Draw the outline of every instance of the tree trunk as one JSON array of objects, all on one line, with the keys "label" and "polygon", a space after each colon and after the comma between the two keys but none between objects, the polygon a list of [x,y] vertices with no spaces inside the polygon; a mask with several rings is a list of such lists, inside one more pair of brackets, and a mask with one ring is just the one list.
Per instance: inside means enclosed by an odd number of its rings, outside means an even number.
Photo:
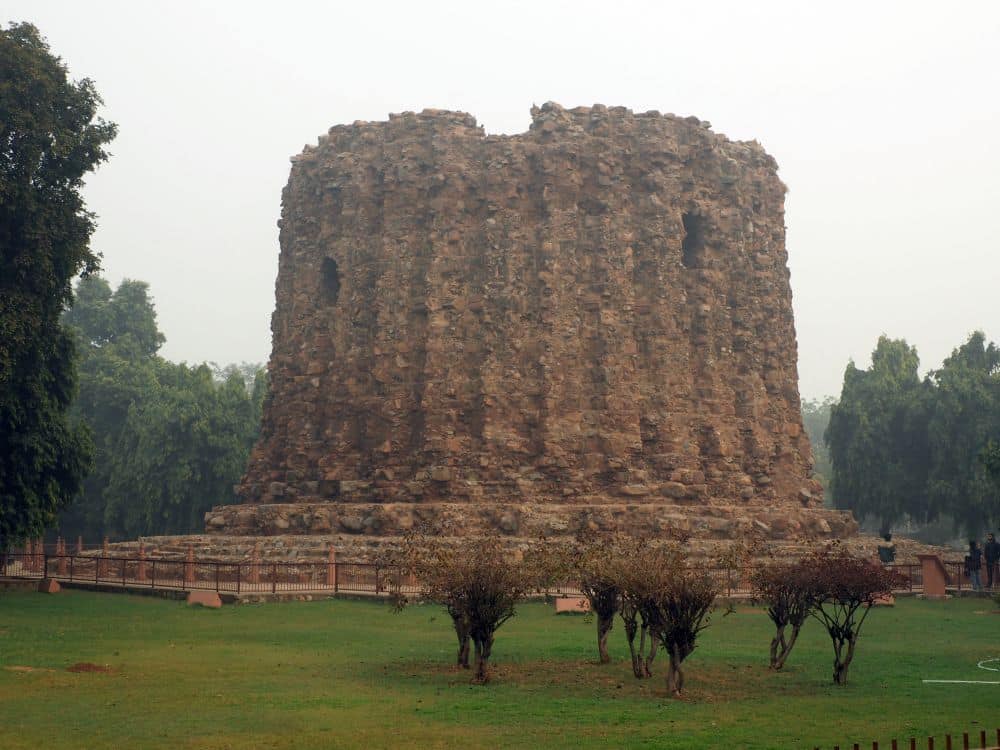
[{"label": "tree trunk", "polygon": [[770,644],[770,654],[769,667],[772,669],[778,669],[779,655],[783,652],[785,647],[784,640],[784,626],[776,626],[776,632]]},{"label": "tree trunk", "polygon": [[772,668],[776,670],[781,670],[785,663],[796,641],[802,625],[793,625],[791,636],[786,643],[782,633],[782,639],[781,650],[779,654],[777,662],[772,662]]},{"label": "tree trunk", "polygon": [[650,633],[650,638],[649,651],[643,662],[643,671],[645,677],[652,677],[651,666],[656,656],[660,643],[659,639]]},{"label": "tree trunk", "polygon": [[683,689],[684,681],[684,676],[681,666],[683,658],[677,645],[667,650],[670,656],[669,661],[666,678],[667,690],[676,697],[680,696]]},{"label": "tree trunk", "polygon": [[624,625],[631,658],[632,669],[634,675],[637,679],[641,679],[643,675],[640,666],[640,656],[635,647],[635,640],[638,629],[636,620],[623,618]]},{"label": "tree trunk", "polygon": [[856,641],[856,637],[852,637],[847,640],[847,654],[842,656],[843,647],[835,648],[835,660],[833,677],[835,684],[842,685],[846,685],[849,667],[853,658]]},{"label": "tree trunk", "polygon": [[470,637],[466,634],[458,634],[459,646],[457,658],[457,666],[466,669],[470,668],[469,658],[470,652]]},{"label": "tree trunk", "polygon": [[488,667],[488,662],[491,651],[493,639],[492,635],[479,639],[481,638],[473,638],[474,644],[476,671],[474,681],[484,684],[489,681]]},{"label": "tree trunk", "polygon": [[609,655],[607,643],[609,634],[613,626],[614,619],[613,614],[609,617],[597,616],[597,638],[600,663],[605,664],[610,663],[611,660]]},{"label": "tree trunk", "polygon": [[469,630],[462,617],[454,614],[452,616],[453,624],[459,644],[457,655],[457,666],[467,669],[469,668],[470,635]]}]

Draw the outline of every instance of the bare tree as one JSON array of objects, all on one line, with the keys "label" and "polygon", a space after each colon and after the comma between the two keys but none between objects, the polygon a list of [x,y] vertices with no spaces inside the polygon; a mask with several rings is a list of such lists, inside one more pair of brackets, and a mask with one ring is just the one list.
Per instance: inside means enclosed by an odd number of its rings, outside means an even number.
[{"label": "bare tree", "polygon": [[667,552],[663,557],[664,565],[647,570],[646,590],[640,601],[640,608],[649,632],[663,647],[669,657],[666,681],[668,690],[677,697],[681,694],[684,684],[683,661],[694,651],[698,635],[708,626],[719,588],[717,582],[704,570],[694,566],[676,553]]},{"label": "bare tree", "polygon": [[622,585],[621,570],[626,551],[635,543],[633,539],[617,535],[602,535],[590,534],[580,536],[563,554],[567,558],[560,568],[579,585],[580,590],[588,601],[596,620],[597,630],[597,644],[600,663],[605,664],[611,662],[607,644],[609,634],[613,627],[615,614],[622,608]]},{"label": "bare tree", "polygon": [[836,544],[814,554],[803,561],[816,604],[809,613],[826,628],[834,647],[834,664],[833,679],[836,684],[846,685],[848,671],[855,654],[856,645],[862,626],[878,599],[891,594],[893,588],[904,584],[904,576],[872,560],[853,556]]},{"label": "bare tree", "polygon": [[526,557],[504,549],[499,539],[468,537],[455,544],[447,544],[430,534],[414,534],[407,538],[405,545],[405,567],[415,575],[422,589],[422,596],[445,607],[451,618],[459,644],[457,664],[469,668],[469,645],[471,641],[475,666],[474,680],[483,684],[489,680],[488,665],[497,630],[516,613],[516,605],[544,582],[543,569],[533,549]]},{"label": "bare tree", "polygon": [[[815,598],[810,569],[796,561],[773,561],[758,568],[750,575],[755,595],[767,605],[767,612],[776,629],[770,645],[770,668],[776,670],[782,669],[798,637],[799,633],[815,604]],[[789,626],[792,631],[786,636],[786,630]]]}]

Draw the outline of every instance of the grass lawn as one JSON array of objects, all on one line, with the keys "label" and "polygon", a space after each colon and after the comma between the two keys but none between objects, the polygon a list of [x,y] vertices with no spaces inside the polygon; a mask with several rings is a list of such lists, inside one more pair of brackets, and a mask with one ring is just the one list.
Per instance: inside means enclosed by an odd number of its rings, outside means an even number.
[{"label": "grass lawn", "polygon": [[[454,639],[447,617],[432,606],[417,606],[395,615],[385,604],[345,600],[200,609],[161,599],[72,591],[54,595],[0,593],[0,748],[208,748],[449,747],[810,748],[879,740],[966,731],[1000,724],[1000,685],[931,685],[920,679],[1000,680],[1000,674],[977,669],[978,660],[1000,656],[1000,619],[987,599],[930,603],[902,598],[895,608],[876,610],[866,624],[847,688],[831,685],[831,646],[817,623],[808,623],[784,673],[771,673],[766,669],[770,622],[762,610],[746,607],[724,617],[718,612],[686,665],[688,696],[683,701],[667,698],[661,674],[641,683],[631,676],[620,621],[611,635],[613,665],[595,665],[594,625],[579,616],[557,616],[543,603],[527,604],[497,635],[493,683],[485,687],[468,684],[468,674],[451,669]],[[111,671],[67,671],[79,662],[98,665]]]}]

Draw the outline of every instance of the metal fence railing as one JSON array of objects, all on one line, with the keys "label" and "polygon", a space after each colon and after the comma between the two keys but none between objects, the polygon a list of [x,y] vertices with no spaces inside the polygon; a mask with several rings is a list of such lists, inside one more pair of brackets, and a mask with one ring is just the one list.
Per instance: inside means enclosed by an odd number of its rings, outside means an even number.
[{"label": "metal fence railing", "polygon": [[50,578],[71,583],[76,582],[139,588],[188,590],[204,589],[233,594],[324,591],[375,595],[416,594],[421,590],[413,578],[397,569],[373,564],[335,561],[272,562],[252,561],[234,562],[188,558],[172,559],[103,555],[98,552],[75,554],[51,554],[41,551],[0,553],[0,576],[34,579]]},{"label": "metal fence railing", "polygon": [[[78,582],[138,588],[185,590],[204,589],[230,594],[324,592],[385,596],[392,594],[419,595],[420,587],[413,577],[395,568],[369,563],[336,561],[332,555],[327,561],[267,562],[256,560],[237,562],[194,558],[190,550],[186,557],[173,559],[115,555],[103,548],[67,553],[51,553],[39,544],[26,550],[0,554],[0,575],[19,578],[50,578],[71,583]],[[719,584],[720,594],[729,597],[750,596],[752,592],[749,569],[715,567],[706,569]],[[923,591],[921,566],[917,564],[894,564],[889,566],[903,574],[907,582],[896,593]],[[948,588],[959,592],[972,588],[961,563],[945,562],[944,566],[949,577]],[[551,587],[542,593],[560,596],[580,596],[581,592],[573,582]]]}]

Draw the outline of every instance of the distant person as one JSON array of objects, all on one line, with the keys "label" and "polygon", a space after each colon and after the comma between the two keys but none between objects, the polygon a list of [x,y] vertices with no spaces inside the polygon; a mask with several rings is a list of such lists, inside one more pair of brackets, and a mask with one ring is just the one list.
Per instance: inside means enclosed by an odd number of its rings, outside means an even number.
[{"label": "distant person", "polygon": [[969,578],[975,591],[981,591],[982,587],[980,575],[982,564],[982,554],[980,549],[976,540],[970,540],[969,545],[969,552],[965,557],[965,571]]},{"label": "distant person", "polygon": [[894,543],[892,541],[892,534],[887,532],[882,536],[886,544],[880,544],[877,548],[878,556],[881,563],[885,565],[893,563],[896,557],[896,551]]},{"label": "distant person", "polygon": [[1000,571],[1000,542],[996,541],[994,533],[987,534],[985,546],[983,551],[986,565],[987,579],[987,587],[992,590],[994,588],[997,577]]}]

